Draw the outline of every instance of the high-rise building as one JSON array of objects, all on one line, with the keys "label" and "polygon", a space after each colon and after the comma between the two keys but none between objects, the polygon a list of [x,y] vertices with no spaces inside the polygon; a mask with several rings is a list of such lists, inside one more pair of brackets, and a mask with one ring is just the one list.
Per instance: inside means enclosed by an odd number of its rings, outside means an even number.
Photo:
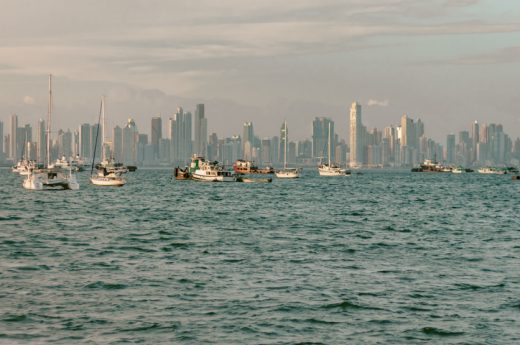
[{"label": "high-rise building", "polygon": [[328,161],[329,129],[329,125],[330,123],[331,153],[330,161],[335,161],[335,141],[334,122],[328,118],[322,117],[316,117],[313,123],[312,146],[312,157],[317,158],[323,159],[324,161]]},{"label": "high-rise building", "polygon": [[112,150],[113,154],[113,158],[117,161],[115,162],[121,162],[123,159],[123,132],[121,127],[120,126],[116,126],[113,130],[113,146]]},{"label": "high-rise building", "polygon": [[208,144],[207,140],[208,136],[207,124],[207,120],[205,117],[205,109],[204,104],[197,104],[195,112],[194,127],[194,144],[193,151],[197,154],[206,157],[208,153],[207,151],[208,147],[207,148]]},{"label": "high-rise building", "polygon": [[19,154],[17,151],[17,139],[18,121],[18,117],[16,114],[12,114],[11,116],[10,131],[10,147],[9,158],[15,162],[19,159]]},{"label": "high-rise building", "polygon": [[[281,126],[280,130],[279,151],[279,162],[282,163],[287,160],[288,160],[289,141],[289,131],[285,121]],[[287,157],[284,155],[287,154]]]},{"label": "high-rise building", "polygon": [[480,132],[479,125],[477,121],[475,121],[472,125],[471,129],[472,143],[472,160],[474,163],[477,159],[477,146],[480,140]]},{"label": "high-rise building", "polygon": [[85,160],[90,160],[91,156],[91,128],[90,124],[85,124],[80,125],[79,132],[79,153],[81,157]]},{"label": "high-rise building", "polygon": [[192,116],[190,112],[184,112],[182,107],[178,107],[177,111],[171,119],[169,128],[170,130],[171,147],[170,155],[173,156],[172,161],[175,164],[185,164],[190,160],[192,152]]},{"label": "high-rise building", "polygon": [[133,119],[129,118],[126,125],[123,129],[123,138],[122,143],[123,141],[122,150],[123,162],[126,164],[133,165],[137,164],[137,145],[138,133],[136,125]]},{"label": "high-rise building", "polygon": [[4,152],[4,125],[2,121],[0,121],[0,161],[2,161],[5,159]]},{"label": "high-rise building", "polygon": [[159,159],[159,143],[162,138],[162,121],[161,117],[152,117],[151,122],[151,143],[153,150],[153,157],[154,161]]},{"label": "high-rise building", "polygon": [[361,105],[356,102],[353,102],[350,111],[350,165],[354,167],[363,165],[363,133],[362,116],[362,112]]},{"label": "high-rise building", "polygon": [[242,145],[243,158],[246,160],[252,160],[252,150],[254,146],[254,134],[253,123],[251,122],[245,122],[243,126]]},{"label": "high-rise building", "polygon": [[455,163],[455,150],[456,146],[455,141],[455,134],[448,134],[447,136],[446,149],[446,162],[447,164],[451,164]]},{"label": "high-rise building", "polygon": [[44,120],[40,118],[38,122],[37,129],[37,155],[36,160],[40,163],[46,162],[47,148],[47,141],[46,124]]}]

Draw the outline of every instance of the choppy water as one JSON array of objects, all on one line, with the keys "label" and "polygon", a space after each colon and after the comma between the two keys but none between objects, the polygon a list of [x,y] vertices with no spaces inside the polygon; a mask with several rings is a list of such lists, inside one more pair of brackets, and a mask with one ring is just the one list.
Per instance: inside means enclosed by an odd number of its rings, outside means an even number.
[{"label": "choppy water", "polygon": [[374,171],[345,178],[321,178],[308,171],[301,180],[287,181],[276,180],[270,184],[226,184],[171,181],[169,170],[140,170],[128,176],[129,184],[118,189],[89,186],[83,173],[81,191],[31,192],[22,189],[20,178],[5,170],[0,170],[0,343],[74,344],[166,343],[271,344],[300,343],[332,344],[518,344],[520,340],[520,223],[518,213],[520,181],[512,181],[509,176],[436,174],[413,174],[408,172]]}]

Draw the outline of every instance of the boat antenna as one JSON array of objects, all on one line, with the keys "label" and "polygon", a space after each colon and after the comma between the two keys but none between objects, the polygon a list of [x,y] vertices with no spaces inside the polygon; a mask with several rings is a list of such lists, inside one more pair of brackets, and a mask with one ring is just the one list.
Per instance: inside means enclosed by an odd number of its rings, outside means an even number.
[{"label": "boat antenna", "polygon": [[103,107],[103,101],[101,101],[99,116],[98,121],[98,125],[96,133],[96,137],[94,145],[94,149],[91,167],[91,171],[90,174],[92,175],[94,167],[95,158],[96,154],[96,150],[99,134],[99,127],[101,120],[102,111]]}]

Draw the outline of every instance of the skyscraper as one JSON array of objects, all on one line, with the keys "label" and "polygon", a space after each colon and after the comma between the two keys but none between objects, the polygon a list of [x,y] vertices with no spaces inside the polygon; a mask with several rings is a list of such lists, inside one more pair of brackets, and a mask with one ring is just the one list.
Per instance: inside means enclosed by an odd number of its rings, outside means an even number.
[{"label": "skyscraper", "polygon": [[88,160],[91,158],[91,128],[90,124],[83,124],[80,126],[79,133],[79,153],[82,158]]},{"label": "skyscraper", "polygon": [[126,125],[123,129],[123,143],[122,147],[123,153],[123,162],[126,164],[137,164],[137,145],[138,133],[136,125],[133,119],[129,118]]},{"label": "skyscraper", "polygon": [[[289,156],[289,132],[288,127],[286,123],[282,123],[280,130],[279,151],[279,162],[282,163],[287,160],[288,160]],[[287,157],[285,156],[287,153]]]},{"label": "skyscraper", "polygon": [[44,120],[40,118],[38,122],[37,133],[37,161],[40,163],[46,162],[47,148],[47,141],[46,124]]},{"label": "skyscraper", "polygon": [[117,126],[113,129],[113,157],[117,162],[121,162],[123,159],[123,132],[121,127]]},{"label": "skyscraper", "polygon": [[356,102],[353,102],[350,111],[350,166],[356,167],[357,166],[361,166],[363,163],[363,135],[362,114],[361,105]]},{"label": "skyscraper", "polygon": [[207,145],[208,145],[207,141],[208,135],[207,124],[207,120],[205,117],[205,109],[204,104],[197,104],[195,112],[194,127],[194,147],[193,149],[195,154],[201,155],[205,157],[207,156]]},{"label": "skyscraper", "polygon": [[479,125],[477,121],[475,121],[472,125],[471,129],[472,143],[472,162],[475,162],[477,159],[477,147],[480,140],[479,136],[480,132]]},{"label": "skyscraper", "polygon": [[12,114],[11,116],[10,131],[10,147],[9,158],[15,162],[17,161],[19,157],[18,158],[19,153],[17,151],[17,139],[18,121],[18,117],[16,114]]},{"label": "skyscraper", "polygon": [[151,122],[151,143],[153,150],[153,160],[158,160],[159,158],[159,143],[162,138],[162,121],[161,117],[152,117]]},{"label": "skyscraper", "polygon": [[247,160],[251,160],[252,158],[252,149],[254,146],[254,134],[253,123],[251,122],[245,122],[243,126],[242,145],[243,158]]},{"label": "skyscraper", "polygon": [[0,121],[0,161],[3,161],[5,157],[4,156],[4,125],[2,121]]},{"label": "skyscraper", "polygon": [[455,134],[449,134],[447,135],[446,152],[446,162],[447,164],[451,164],[455,163]]},{"label": "skyscraper", "polygon": [[177,111],[170,120],[170,136],[172,148],[169,155],[173,156],[172,162],[176,164],[185,164],[190,159],[192,152],[192,116],[190,112],[184,113],[183,109],[182,107],[178,107]]},{"label": "skyscraper", "polygon": [[331,161],[335,161],[335,145],[334,122],[328,118],[322,117],[316,117],[313,122],[312,147],[312,157],[316,158],[320,158],[326,161],[330,158],[328,157],[329,135],[329,125],[330,123],[331,153]]}]

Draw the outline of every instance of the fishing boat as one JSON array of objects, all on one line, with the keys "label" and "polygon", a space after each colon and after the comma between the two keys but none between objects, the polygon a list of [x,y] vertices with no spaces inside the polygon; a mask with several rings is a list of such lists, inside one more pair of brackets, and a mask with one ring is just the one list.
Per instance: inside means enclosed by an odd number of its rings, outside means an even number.
[{"label": "fishing boat", "polygon": [[105,145],[105,107],[104,96],[101,101],[100,112],[100,118],[98,124],[96,136],[96,144],[98,141],[100,123],[102,122],[102,146],[101,144],[102,158],[101,163],[96,165],[97,173],[93,174],[95,158],[96,156],[96,149],[97,145],[94,146],[94,150],[91,171],[90,182],[95,185],[100,186],[113,186],[120,187],[126,184],[126,180],[121,175],[128,170],[122,164],[119,167],[113,158],[107,159],[104,147]]},{"label": "fishing boat", "polygon": [[272,167],[268,166],[264,167],[265,168],[260,168],[252,163],[254,162],[243,160],[244,159],[239,159],[234,162],[233,166],[233,170],[238,174],[272,174],[274,173],[274,169]]},{"label": "fishing boat", "polygon": [[52,75],[49,75],[49,89],[48,112],[48,118],[46,132],[47,140],[46,163],[42,169],[35,168],[31,168],[26,178],[23,182],[23,188],[33,190],[58,189],[63,189],[78,190],[80,186],[76,178],[76,174],[70,169],[66,170],[59,168],[53,168],[50,163],[51,141],[50,135],[51,131],[52,105]]},{"label": "fishing boat", "polygon": [[468,172],[462,167],[455,167],[450,171],[455,174],[460,174]]},{"label": "fishing boat", "polygon": [[318,167],[320,177],[321,176],[345,176],[350,175],[350,171],[349,170],[340,168],[340,166],[334,163],[331,163],[331,125],[329,121],[328,136],[328,164],[320,164]]},{"label": "fishing boat", "polygon": [[225,170],[216,162],[211,162],[203,160],[199,160],[197,168],[192,175],[192,179],[197,181],[214,182],[236,182],[236,175],[234,172]]},{"label": "fishing boat", "polygon": [[287,123],[285,120],[284,125],[284,165],[283,169],[276,171],[275,174],[277,178],[286,179],[290,179],[299,178],[300,176],[300,170],[296,168],[288,168],[287,165]]}]

